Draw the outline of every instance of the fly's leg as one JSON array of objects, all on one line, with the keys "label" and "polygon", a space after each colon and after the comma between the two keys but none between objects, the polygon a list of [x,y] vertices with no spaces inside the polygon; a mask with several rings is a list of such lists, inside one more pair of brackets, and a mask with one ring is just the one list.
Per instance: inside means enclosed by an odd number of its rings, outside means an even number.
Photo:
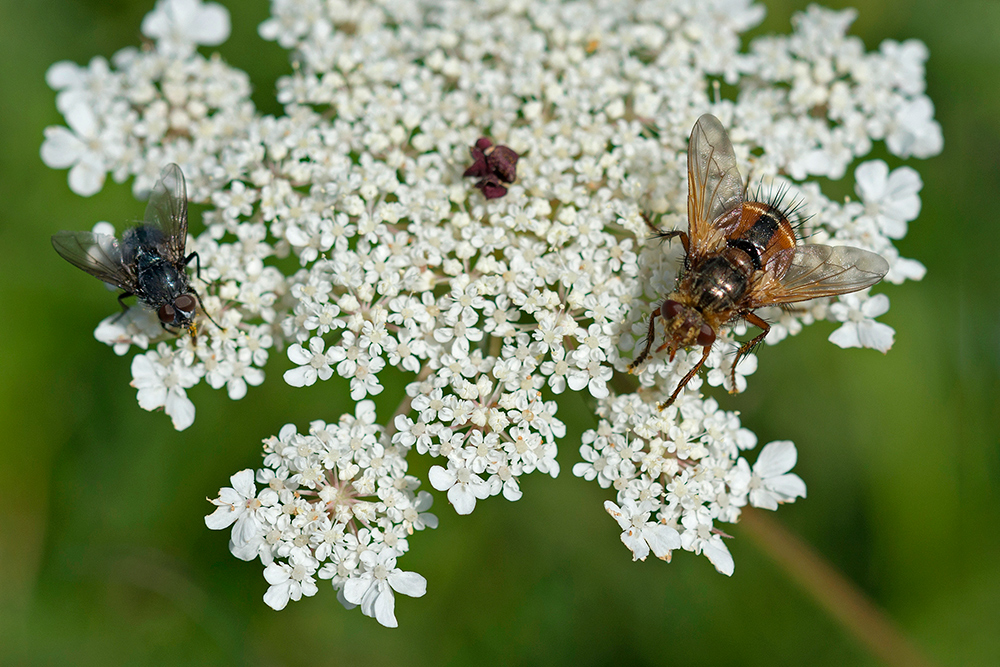
[{"label": "fly's leg", "polygon": [[118,301],[123,311],[122,315],[129,310],[130,306],[126,305],[123,301],[123,299],[128,298],[134,296],[134,293],[130,292],[122,292],[118,297]]},{"label": "fly's leg", "polygon": [[[684,267],[688,268],[688,256],[690,239],[687,233],[679,230],[673,230],[664,232],[655,226],[650,216],[643,212],[641,216],[652,232],[654,238],[668,241],[676,237],[680,237],[685,253]],[[644,349],[633,361],[629,366],[630,373],[647,358],[655,339],[655,322],[661,311],[657,309],[650,317],[646,341]],[[656,350],[659,352],[668,347],[670,343],[670,338]],[[670,405],[676,397],[677,391],[666,404]],[[682,382],[681,386],[691,379],[688,377]],[[704,357],[698,366],[704,364]],[[671,353],[671,361],[674,353]],[[707,357],[707,350],[705,356]]]},{"label": "fly's leg", "polygon": [[656,237],[663,233],[655,226],[650,215],[642,211],[640,214],[644,221]]},{"label": "fly's leg", "polygon": [[666,232],[657,232],[657,238],[664,240],[669,240],[679,236],[686,255],[689,250],[689,238],[686,232],[678,230],[674,230]]},{"label": "fly's leg", "polygon": [[667,401],[657,407],[662,410],[669,406],[674,402],[681,391],[684,387],[695,375],[705,363],[709,355],[712,345],[708,345],[703,348],[703,354],[699,361],[694,366],[681,380],[679,384]]},{"label": "fly's leg", "polygon": [[[184,263],[186,267],[190,263],[192,259],[195,260],[196,266],[196,276],[200,281],[205,282],[201,277],[200,273],[201,271],[200,258],[197,252],[193,252],[185,258]],[[222,329],[208,313],[199,294],[195,289],[191,288],[191,293],[193,293],[197,299],[200,307],[207,317],[218,329]]]},{"label": "fly's leg", "polygon": [[669,240],[679,236],[686,254],[689,252],[689,238],[686,232],[678,230],[673,230],[665,232],[656,227],[653,223],[649,215],[645,213],[641,213],[642,218],[653,233],[653,237],[663,240]]},{"label": "fly's leg", "polygon": [[131,292],[122,292],[118,297],[118,301],[123,311],[117,315],[113,321],[113,322],[117,322],[131,307],[127,305],[122,300],[135,295]]},{"label": "fly's leg", "polygon": [[630,364],[628,368],[630,374],[643,362],[648,355],[655,338],[655,322],[659,314],[658,310],[651,315],[649,322],[648,332],[644,349]]},{"label": "fly's leg", "polygon": [[201,269],[200,262],[200,258],[197,252],[193,252],[185,258],[184,263],[186,267],[194,258],[196,265],[196,277],[203,282],[205,282],[201,277],[200,273]]},{"label": "fly's leg", "polygon": [[198,291],[193,288],[190,288],[190,292],[195,295],[196,298],[201,309],[210,322],[215,325],[217,329],[222,330],[222,328],[210,315],[205,308],[202,300]]},{"label": "fly's leg", "polygon": [[751,340],[742,344],[737,352],[731,368],[731,380],[732,386],[728,392],[734,394],[739,393],[736,384],[736,368],[741,359],[751,352],[757,345],[763,341],[770,329],[770,325],[764,320],[752,312],[748,312],[742,315],[745,320],[751,324],[760,328],[762,332]]}]

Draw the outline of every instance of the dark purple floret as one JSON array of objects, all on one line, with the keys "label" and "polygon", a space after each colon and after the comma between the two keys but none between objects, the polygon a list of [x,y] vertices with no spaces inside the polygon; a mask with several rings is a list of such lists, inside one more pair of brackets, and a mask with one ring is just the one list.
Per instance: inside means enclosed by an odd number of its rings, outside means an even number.
[{"label": "dark purple floret", "polygon": [[501,181],[508,183],[513,183],[516,179],[516,165],[519,155],[509,147],[498,145],[484,151],[489,166],[492,172],[498,176]]},{"label": "dark purple floret", "polygon": [[[477,149],[472,149],[474,159],[474,163],[463,174],[464,177],[485,177],[489,172],[489,170],[485,156],[482,155],[481,151],[477,151]],[[479,152],[479,157],[475,156],[477,152]]]},{"label": "dark purple floret", "polygon": [[486,178],[476,183],[475,187],[479,188],[483,193],[486,199],[494,199],[504,196],[507,192],[507,188],[494,178]]},{"label": "dark purple floret", "polygon": [[513,150],[508,147],[500,145],[494,145],[492,141],[485,137],[480,137],[469,151],[474,162],[464,173],[464,177],[476,177],[480,179],[475,186],[481,190],[487,199],[492,199],[502,197],[507,193],[507,189],[502,183],[513,183],[516,179],[516,165],[519,155]]}]

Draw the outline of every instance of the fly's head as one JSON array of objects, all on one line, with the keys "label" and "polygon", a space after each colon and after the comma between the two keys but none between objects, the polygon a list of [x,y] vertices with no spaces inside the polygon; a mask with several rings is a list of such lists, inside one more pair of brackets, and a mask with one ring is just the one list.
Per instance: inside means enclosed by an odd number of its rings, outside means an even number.
[{"label": "fly's head", "polygon": [[161,324],[164,328],[172,327],[188,329],[194,332],[194,317],[198,302],[196,296],[192,293],[186,293],[178,296],[171,302],[165,303],[158,308],[157,314]]},{"label": "fly's head", "polygon": [[679,349],[695,346],[708,347],[714,343],[716,336],[715,330],[705,319],[702,313],[696,308],[675,299],[676,293],[669,296],[660,307],[660,314],[665,323],[666,345],[669,352],[669,358],[672,362]]}]

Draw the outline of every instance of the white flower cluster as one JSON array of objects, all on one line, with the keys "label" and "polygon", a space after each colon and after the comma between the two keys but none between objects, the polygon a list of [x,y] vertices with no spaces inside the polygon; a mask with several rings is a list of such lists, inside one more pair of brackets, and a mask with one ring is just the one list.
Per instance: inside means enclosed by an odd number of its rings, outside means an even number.
[{"label": "white flower cluster", "polygon": [[396,627],[393,591],[416,597],[423,596],[427,583],[422,576],[395,568],[396,558],[409,550],[407,536],[426,527],[437,527],[437,517],[424,511],[433,503],[429,493],[417,490],[421,481],[406,473],[408,447],[388,444],[382,428],[376,424],[373,401],[360,401],[355,416],[343,415],[336,425],[314,420],[307,435],[297,433],[294,425],[286,425],[277,436],[264,440],[264,467],[255,477],[264,486],[258,493],[252,471],[246,470],[231,476],[233,486],[221,489],[214,513],[205,518],[208,527],[217,530],[232,526],[230,548],[233,554],[244,560],[260,559],[265,566],[264,576],[270,586],[263,600],[278,611],[294,600],[317,593],[315,577],[331,580],[341,602],[349,608],[357,606],[387,627]]},{"label": "white flower cluster", "polygon": [[[405,471],[409,451],[436,457],[428,479],[463,514],[491,495],[520,498],[519,477],[536,470],[556,476],[558,439],[566,433],[554,398],[568,390],[587,392],[598,405],[599,427],[587,432],[574,473],[618,492],[608,507],[634,557],[669,557],[676,548],[704,554],[727,575],[734,566],[714,521],[735,522],[746,503],[771,509],[805,494],[791,442],[770,443],[752,468],[740,454],[757,443],[736,417],[700,395],[697,376],[668,410],[655,408],[698,357],[682,351],[672,363],[656,354],[630,385],[627,368],[645,334],[649,313],[671,289],[680,263],[680,248],[648,241],[647,213],[664,229],[686,227],[686,143],[694,120],[714,112],[729,129],[741,167],[788,190],[813,214],[803,232],[818,241],[872,249],[890,261],[890,282],[921,278],[923,266],[899,257],[893,244],[919,212],[919,178],[912,169],[865,162],[855,172],[860,202],[832,203],[815,185],[794,183],[814,174],[838,178],[879,139],[896,155],[926,157],[941,150],[941,133],[923,90],[925,48],[917,42],[885,43],[873,54],[845,33],[854,13],[812,8],[797,18],[792,35],[756,39],[741,53],[740,34],[760,22],[764,9],[748,0],[661,1],[275,0],[259,34],[291,50],[295,68],[277,84],[283,117],[260,116],[249,101],[247,76],[193,49],[221,41],[219,12],[193,0],[162,0],[143,28],[157,46],[96,60],[86,69],[59,62],[48,74],[70,128],[49,128],[41,154],[50,167],[71,167],[70,187],[83,195],[99,191],[108,172],[147,191],[164,163],[178,162],[188,179],[191,200],[210,204],[205,231],[187,244],[201,256],[205,308],[220,325],[169,341],[140,308],[98,327],[97,336],[122,354],[132,345],[157,347],[134,357],[133,374],[142,408],[165,408],[178,429],[191,425],[195,409],[184,392],[202,379],[238,399],[262,377],[270,349],[287,350],[286,384],[301,389],[338,376],[346,380],[358,413],[299,434],[291,424],[265,442],[262,470],[237,474],[215,502],[210,528],[233,526],[231,549],[241,559],[261,558],[270,588],[264,599],[275,608],[316,591],[314,576],[331,579],[343,603],[394,626],[392,591],[423,595],[424,578],[395,568],[411,531],[436,524],[428,496]],[[890,347],[893,331],[872,319],[886,310],[888,299],[858,294],[773,313],[772,343],[819,318],[845,323],[830,339],[842,346]],[[463,173],[481,136],[518,154],[516,179],[504,195],[488,200]],[[729,384],[732,335],[725,334],[707,361],[709,385]],[[404,401],[381,426],[369,397],[385,391]],[[757,365],[751,355],[737,369],[737,390]],[[385,384],[401,370],[413,377],[405,389]]]},{"label": "white flower cluster", "polygon": [[805,483],[790,471],[797,459],[794,445],[787,441],[770,443],[761,450],[753,469],[739,453],[757,446],[757,436],[741,426],[735,413],[720,411],[714,400],[690,400],[660,410],[640,395],[630,394],[600,402],[598,429],[585,432],[581,452],[585,461],[574,465],[573,474],[617,490],[617,504],[607,500],[605,508],[623,529],[621,539],[633,553],[633,559],[644,560],[651,550],[657,557],[669,561],[674,548],[705,555],[722,574],[731,575],[735,565],[715,521],[735,523],[746,504],[773,510],[780,504],[806,495]]},{"label": "white flower cluster", "polygon": [[[195,201],[205,201],[210,193],[243,174],[254,159],[246,138],[256,112],[249,98],[250,84],[247,74],[226,65],[217,55],[206,59],[193,50],[193,41],[190,49],[178,51],[177,47],[147,49],[125,48],[113,55],[112,66],[103,57],[95,57],[86,68],[64,61],[51,66],[46,77],[50,86],[59,92],[55,103],[70,127],[55,126],[47,128],[41,151],[43,161],[53,168],[70,168],[69,185],[75,193],[90,196],[101,190],[108,172],[119,182],[135,175],[134,190],[137,194],[149,192],[166,163],[180,163],[189,182],[198,185],[190,194]],[[161,0],[160,6],[142,25],[165,29],[166,16],[149,21],[173,6],[191,5],[196,0]],[[204,33],[216,33],[216,44],[229,35],[228,16],[223,9],[224,25],[196,23]],[[216,10],[205,12],[219,20]],[[221,11],[219,5],[207,6]]]}]

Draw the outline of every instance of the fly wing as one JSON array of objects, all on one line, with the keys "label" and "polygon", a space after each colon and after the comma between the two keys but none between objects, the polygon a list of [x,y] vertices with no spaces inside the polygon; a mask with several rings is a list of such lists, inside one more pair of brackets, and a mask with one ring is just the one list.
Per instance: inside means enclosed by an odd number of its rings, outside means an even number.
[{"label": "fly wing", "polygon": [[184,176],[179,166],[172,163],[164,168],[150,195],[144,217],[144,224],[152,225],[161,231],[165,240],[161,250],[167,260],[176,265],[184,262],[187,230],[187,200]]},{"label": "fly wing", "polygon": [[740,218],[720,220],[725,213],[741,206],[743,202],[743,185],[737,166],[733,147],[726,131],[719,120],[711,114],[705,114],[699,118],[691,132],[688,150],[688,210],[690,253],[696,258],[716,250],[724,244],[728,227],[737,225]]},{"label": "fly wing", "polygon": [[131,293],[135,293],[136,277],[133,270],[123,262],[120,245],[115,237],[108,235],[82,231],[78,232],[63,231],[52,236],[52,245],[59,255],[75,266],[105,282]]},{"label": "fly wing", "polygon": [[788,267],[782,274],[780,269],[766,271],[763,279],[754,289],[748,308],[754,308],[771,304],[789,303],[859,291],[878,283],[889,270],[888,262],[878,254],[854,247],[811,244],[787,249],[777,254],[769,267]]}]

